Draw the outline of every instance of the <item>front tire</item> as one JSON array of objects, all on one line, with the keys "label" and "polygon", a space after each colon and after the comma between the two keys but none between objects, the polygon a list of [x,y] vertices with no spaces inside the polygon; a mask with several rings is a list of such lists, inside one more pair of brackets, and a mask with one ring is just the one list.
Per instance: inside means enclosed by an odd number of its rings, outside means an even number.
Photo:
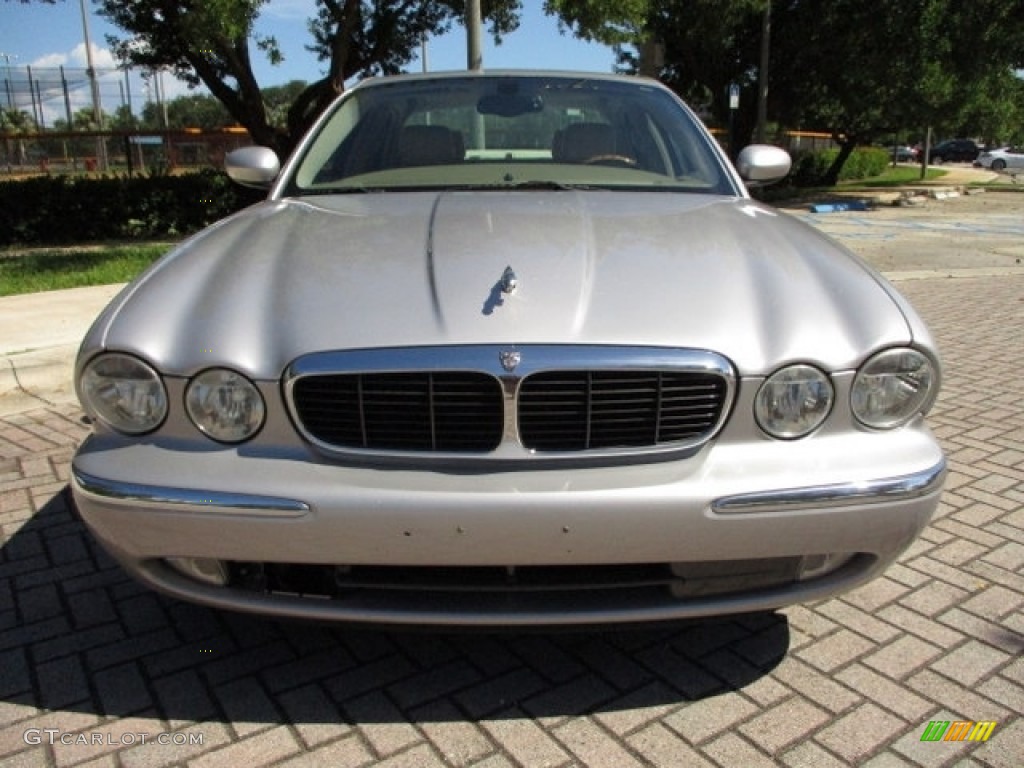
[{"label": "front tire", "polygon": [[994,171],[1001,171],[1006,168],[1006,164],[1005,160],[1001,159],[994,159],[991,165],[991,169]]}]

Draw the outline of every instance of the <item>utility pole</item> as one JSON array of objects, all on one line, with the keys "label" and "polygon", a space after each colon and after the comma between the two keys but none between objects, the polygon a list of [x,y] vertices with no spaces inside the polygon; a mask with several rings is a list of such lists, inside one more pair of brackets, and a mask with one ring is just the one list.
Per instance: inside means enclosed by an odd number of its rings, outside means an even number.
[{"label": "utility pole", "polygon": [[[87,63],[87,73],[90,83],[93,106],[93,116],[98,129],[103,130],[103,123],[98,81],[93,59],[85,0],[80,0],[80,4]],[[106,146],[103,136],[97,136],[96,143],[98,169],[105,173],[108,169]]]},{"label": "utility pole", "polygon": [[480,0],[468,0],[466,14],[467,42],[467,69],[471,71],[481,70],[483,66],[482,55],[482,35],[481,31],[482,23],[481,7]]},{"label": "utility pole", "polygon": [[[468,0],[466,11],[467,47],[467,70],[472,71],[479,71],[483,69],[482,52],[482,17],[480,0]],[[475,149],[483,149],[485,145],[485,131],[484,115],[477,113],[471,123],[470,132],[470,146]]]},{"label": "utility pole", "polygon": [[762,23],[762,33],[760,57],[759,81],[757,111],[756,142],[762,144],[766,142],[767,102],[768,88],[768,74],[770,57],[771,5],[771,0],[766,0]]}]

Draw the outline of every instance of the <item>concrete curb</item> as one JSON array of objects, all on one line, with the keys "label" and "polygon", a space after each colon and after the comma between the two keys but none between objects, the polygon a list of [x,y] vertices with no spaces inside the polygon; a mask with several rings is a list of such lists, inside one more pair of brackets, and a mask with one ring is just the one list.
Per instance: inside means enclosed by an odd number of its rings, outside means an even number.
[{"label": "concrete curb", "polygon": [[4,366],[0,369],[0,416],[46,405],[57,405],[76,402],[73,384],[73,366],[78,344],[69,344],[2,357]]},{"label": "concrete curb", "polygon": [[42,406],[74,402],[73,365],[79,344],[94,319],[124,285],[114,284],[0,298],[0,327],[4,327],[4,336],[0,343],[0,416]]}]

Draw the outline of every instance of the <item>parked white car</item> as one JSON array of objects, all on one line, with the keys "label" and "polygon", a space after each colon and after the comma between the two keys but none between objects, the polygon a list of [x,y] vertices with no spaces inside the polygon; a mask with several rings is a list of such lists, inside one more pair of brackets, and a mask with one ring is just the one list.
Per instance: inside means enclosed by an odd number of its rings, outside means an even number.
[{"label": "parked white car", "polygon": [[974,163],[975,166],[989,168],[994,171],[1003,171],[1007,169],[1024,169],[1024,147],[1006,147],[998,149],[982,152]]}]

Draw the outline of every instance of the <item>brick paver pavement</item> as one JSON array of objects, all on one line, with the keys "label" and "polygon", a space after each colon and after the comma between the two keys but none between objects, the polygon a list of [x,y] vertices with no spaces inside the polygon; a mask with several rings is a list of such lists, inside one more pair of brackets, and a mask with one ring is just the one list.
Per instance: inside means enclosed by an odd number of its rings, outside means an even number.
[{"label": "brick paver pavement", "polygon": [[[86,430],[75,409],[40,410],[0,419],[0,764],[15,766],[299,766],[594,766],[945,766],[1024,766],[1024,477],[1024,277],[910,281],[900,286],[922,312],[939,338],[946,360],[945,392],[930,419],[952,462],[938,517],[902,559],[880,579],[841,598],[779,612],[666,629],[516,636],[405,634],[274,623],[178,603],[136,586],[94,543],[69,511],[65,493],[69,457]],[[986,743],[920,741],[931,720],[997,722]]]}]

